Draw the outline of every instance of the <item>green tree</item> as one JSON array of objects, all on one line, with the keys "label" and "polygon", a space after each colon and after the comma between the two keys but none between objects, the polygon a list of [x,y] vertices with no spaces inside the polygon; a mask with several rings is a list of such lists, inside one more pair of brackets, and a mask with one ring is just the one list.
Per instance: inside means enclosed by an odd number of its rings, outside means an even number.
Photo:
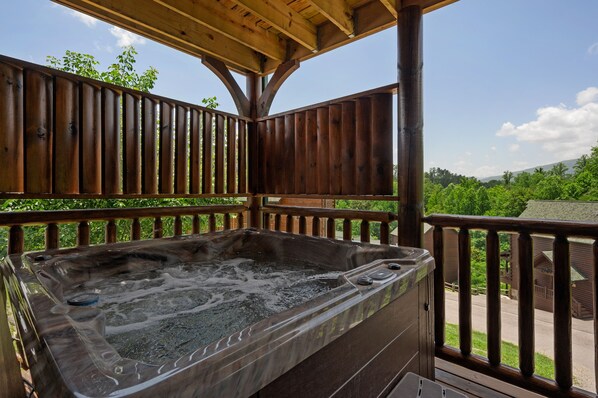
[{"label": "green tree", "polygon": [[53,56],[47,56],[48,66],[60,70],[124,87],[131,88],[145,92],[149,92],[154,86],[158,76],[158,69],[151,67],[140,74],[135,71],[134,66],[136,62],[135,55],[138,54],[133,46],[125,46],[117,57],[116,62],[112,63],[106,71],[98,71],[99,62],[93,55],[80,53],[67,50],[62,58],[58,58]]}]

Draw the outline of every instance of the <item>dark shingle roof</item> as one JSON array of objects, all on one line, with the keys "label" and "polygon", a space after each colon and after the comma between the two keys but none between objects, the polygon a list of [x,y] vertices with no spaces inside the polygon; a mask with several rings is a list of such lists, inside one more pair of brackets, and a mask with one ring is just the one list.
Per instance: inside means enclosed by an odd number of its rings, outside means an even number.
[{"label": "dark shingle roof", "polygon": [[598,222],[598,202],[582,201],[529,200],[526,209],[521,213],[520,218],[549,219],[557,220],[582,221]]}]

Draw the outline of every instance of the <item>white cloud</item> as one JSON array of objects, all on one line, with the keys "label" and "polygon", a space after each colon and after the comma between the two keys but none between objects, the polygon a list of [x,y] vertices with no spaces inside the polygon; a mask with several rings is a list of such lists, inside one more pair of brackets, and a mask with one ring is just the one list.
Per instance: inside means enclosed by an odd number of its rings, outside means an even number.
[{"label": "white cloud", "polygon": [[530,164],[526,161],[513,161],[513,165],[518,169],[525,169]]},{"label": "white cloud", "polygon": [[[563,159],[574,158],[588,152],[589,148],[596,144],[598,137],[598,94],[591,87],[577,94],[579,106],[571,108],[564,105],[546,107],[537,109],[537,119],[517,126],[510,122],[504,123],[496,135],[500,137],[514,137],[519,142],[527,142],[535,144],[537,148],[554,155],[553,157]],[[515,149],[513,144],[509,150]]]},{"label": "white cloud", "polygon": [[496,146],[491,146],[491,148],[490,148],[492,152],[496,152],[497,149]]},{"label": "white cloud", "polygon": [[477,177],[478,178],[482,178],[490,176],[497,175],[501,172],[500,171],[498,167],[494,165],[485,165],[479,167],[473,171],[473,176]]},{"label": "white cloud", "polygon": [[588,87],[588,88],[578,93],[576,97],[576,101],[579,106],[583,106],[590,103],[594,102],[598,102],[598,87]]},{"label": "white cloud", "polygon": [[520,145],[516,143],[509,146],[509,151],[512,152],[516,152],[520,149]]},{"label": "white cloud", "polygon": [[587,53],[591,55],[598,55],[598,42],[595,42],[597,43],[593,43],[587,50]]},{"label": "white cloud", "polygon": [[110,29],[110,33],[117,38],[117,45],[121,47],[138,44],[141,45],[145,44],[146,40],[142,37],[118,27],[113,27]]},{"label": "white cloud", "polygon": [[97,19],[93,17],[79,12],[74,10],[70,10],[69,9],[68,14],[74,17],[84,24],[89,27],[93,27],[97,24],[98,20]]}]

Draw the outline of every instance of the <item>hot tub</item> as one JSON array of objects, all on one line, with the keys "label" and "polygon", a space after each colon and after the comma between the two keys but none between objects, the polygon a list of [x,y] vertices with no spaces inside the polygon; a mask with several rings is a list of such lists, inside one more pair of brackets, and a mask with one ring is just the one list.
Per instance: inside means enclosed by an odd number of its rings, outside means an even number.
[{"label": "hot tub", "polygon": [[182,237],[68,249],[9,256],[1,266],[20,333],[23,348],[39,396],[118,397],[232,397],[377,396],[388,392],[407,371],[433,378],[431,275],[433,260],[425,250],[354,243],[267,231],[247,229]]}]

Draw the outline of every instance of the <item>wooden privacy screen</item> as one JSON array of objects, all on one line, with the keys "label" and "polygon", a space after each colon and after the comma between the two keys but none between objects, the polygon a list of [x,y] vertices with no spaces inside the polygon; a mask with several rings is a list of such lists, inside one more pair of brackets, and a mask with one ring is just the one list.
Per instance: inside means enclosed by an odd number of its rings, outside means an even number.
[{"label": "wooden privacy screen", "polygon": [[119,87],[6,57],[0,56],[0,193],[62,196],[72,194],[106,195],[215,194],[246,193],[246,149],[247,119],[170,99]]},{"label": "wooden privacy screen", "polygon": [[392,91],[396,85],[371,92],[269,117],[258,120],[258,153],[259,193],[270,194],[375,195],[389,195],[393,193],[392,175],[393,171],[392,108]]}]

